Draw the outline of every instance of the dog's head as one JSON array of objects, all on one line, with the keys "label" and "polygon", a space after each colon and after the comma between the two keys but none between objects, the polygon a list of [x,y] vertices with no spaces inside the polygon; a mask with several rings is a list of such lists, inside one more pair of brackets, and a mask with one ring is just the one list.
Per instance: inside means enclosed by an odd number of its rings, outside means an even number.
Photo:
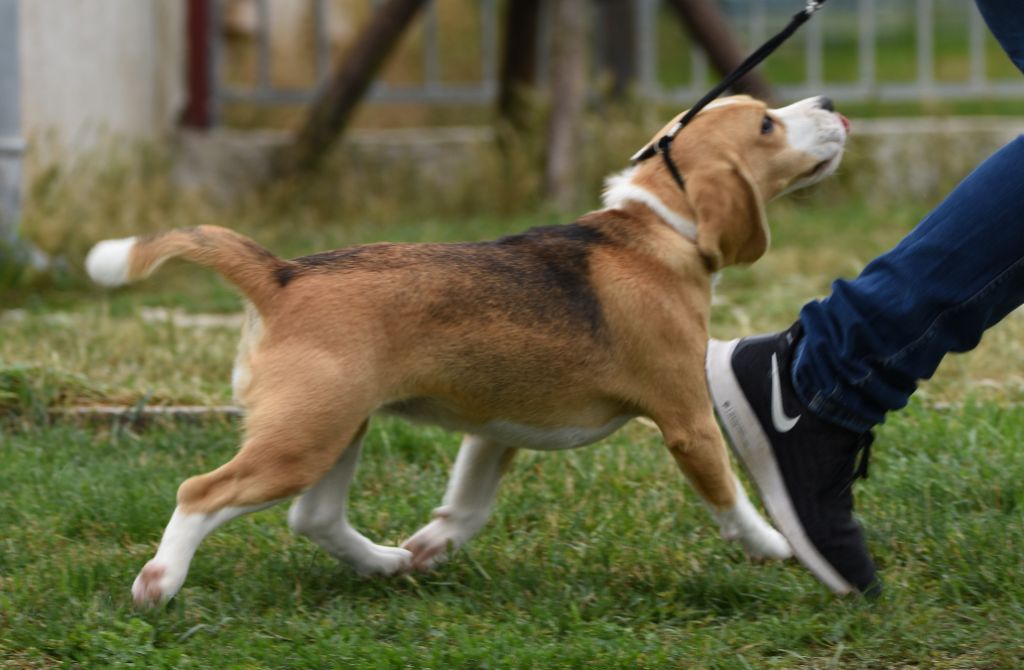
[{"label": "dog's head", "polygon": [[[848,122],[824,96],[806,99],[783,108],[771,109],[764,103],[744,95],[719,99],[702,110],[676,137],[671,145],[670,154],[685,179],[685,194],[676,183],[659,155],[646,160],[609,182],[605,203],[612,207],[629,196],[616,197],[638,187],[656,198],[664,207],[695,224],[698,249],[713,269],[733,264],[753,262],[767,250],[769,235],[763,204],[776,196],[817,182],[834,172],[840,161],[848,132]],[[656,142],[681,117],[676,117],[651,141]]]}]

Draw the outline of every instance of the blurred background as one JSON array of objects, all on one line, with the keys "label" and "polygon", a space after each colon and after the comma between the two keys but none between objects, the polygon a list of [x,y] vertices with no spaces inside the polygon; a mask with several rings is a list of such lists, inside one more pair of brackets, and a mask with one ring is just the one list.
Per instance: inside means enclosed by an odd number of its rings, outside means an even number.
[{"label": "blurred background", "polygon": [[[109,294],[90,285],[81,268],[86,250],[97,240],[207,222],[237,228],[285,257],[369,241],[480,240],[538,225],[563,222],[598,206],[602,179],[620,168],[669,118],[687,107],[803,6],[794,0],[80,0],[0,0],[0,381],[0,400],[40,396],[42,405],[105,401],[136,402],[143,386],[148,403],[226,403],[239,299],[222,281],[199,268],[172,266],[152,281]],[[841,172],[827,183],[772,204],[773,250],[756,266],[727,271],[717,298],[714,333],[726,336],[786,326],[804,301],[825,294],[834,277],[854,275],[870,258],[896,241],[981,159],[1019,133],[1024,113],[1024,80],[991,36],[973,3],[956,0],[831,0],[798,34],[736,87],[781,105],[806,96],[827,94],[853,122],[852,139]],[[997,346],[946,365],[939,381],[926,389],[941,403],[973,392],[1021,397],[1024,379],[1002,362],[1021,353],[1019,317],[994,334]],[[109,345],[135,338],[139,347]]]}]

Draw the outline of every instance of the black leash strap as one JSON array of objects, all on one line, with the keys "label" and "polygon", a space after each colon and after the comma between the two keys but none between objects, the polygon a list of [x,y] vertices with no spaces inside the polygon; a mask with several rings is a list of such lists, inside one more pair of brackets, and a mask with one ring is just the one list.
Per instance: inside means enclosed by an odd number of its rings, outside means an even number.
[{"label": "black leash strap", "polygon": [[681,173],[669,155],[671,144],[675,137],[700,111],[751,70],[762,62],[783,43],[820,8],[827,0],[808,0],[805,8],[793,16],[785,28],[766,42],[749,56],[716,86],[704,96],[664,135],[656,141],[638,152],[630,159],[634,162],[640,162],[660,153],[671,175],[681,189],[685,190],[685,182]]}]

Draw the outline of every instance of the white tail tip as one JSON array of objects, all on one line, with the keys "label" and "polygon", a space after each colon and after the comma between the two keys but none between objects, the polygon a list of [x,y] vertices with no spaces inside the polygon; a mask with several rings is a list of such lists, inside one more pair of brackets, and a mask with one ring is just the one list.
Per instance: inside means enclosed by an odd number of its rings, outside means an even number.
[{"label": "white tail tip", "polygon": [[130,253],[136,241],[135,237],[105,240],[95,245],[88,254],[85,261],[86,270],[93,281],[102,286],[109,287],[115,287],[125,284],[128,280],[128,272]]}]

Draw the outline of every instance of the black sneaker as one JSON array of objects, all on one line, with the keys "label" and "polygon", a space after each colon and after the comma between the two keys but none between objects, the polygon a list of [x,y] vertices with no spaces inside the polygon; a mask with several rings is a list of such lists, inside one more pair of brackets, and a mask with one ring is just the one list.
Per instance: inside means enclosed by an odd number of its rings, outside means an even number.
[{"label": "black sneaker", "polygon": [[[799,322],[785,332],[724,342],[710,340],[705,368],[714,405],[734,452],[755,483],[767,511],[803,565],[837,595],[857,590],[872,597],[882,589],[860,527],[853,516],[852,483],[859,477],[866,477],[872,433],[858,434],[812,415],[795,394],[790,377],[791,357],[802,332]],[[863,451],[859,464],[856,456]]]}]

